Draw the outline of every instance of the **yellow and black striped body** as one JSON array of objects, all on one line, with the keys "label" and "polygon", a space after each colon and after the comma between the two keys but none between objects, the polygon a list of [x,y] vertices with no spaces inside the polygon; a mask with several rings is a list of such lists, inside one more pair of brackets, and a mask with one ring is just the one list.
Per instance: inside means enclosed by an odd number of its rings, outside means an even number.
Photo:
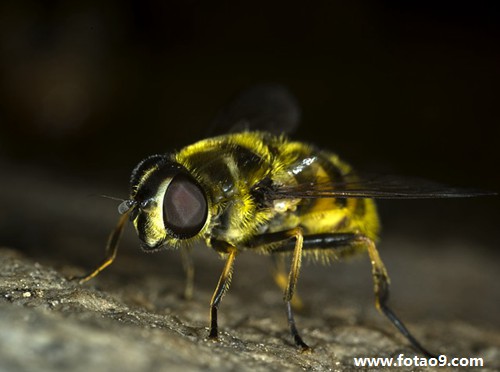
[{"label": "yellow and black striped body", "polygon": [[[286,185],[327,182],[331,183],[342,182],[344,175],[352,173],[349,166],[332,153],[322,151],[301,142],[292,142],[283,136],[276,136],[263,132],[243,132],[206,139],[184,148],[171,156],[171,160],[183,166],[196,180],[205,191],[208,202],[208,217],[206,225],[194,239],[203,238],[209,246],[213,240],[225,242],[239,250],[247,248],[246,243],[257,235],[288,230],[301,226],[304,235],[322,233],[345,232],[362,234],[372,239],[376,238],[379,227],[374,201],[370,199],[336,199],[330,198],[274,200],[270,202],[265,202],[265,191],[261,191],[264,181],[273,185]],[[164,242],[179,247],[179,241],[169,241]],[[158,220],[159,227],[164,225]],[[318,252],[310,250],[313,255]]]}]

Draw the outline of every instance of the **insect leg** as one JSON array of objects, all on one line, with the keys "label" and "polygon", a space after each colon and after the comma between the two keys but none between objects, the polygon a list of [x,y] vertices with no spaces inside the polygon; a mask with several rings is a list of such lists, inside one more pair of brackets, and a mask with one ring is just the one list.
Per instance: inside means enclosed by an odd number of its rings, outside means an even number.
[{"label": "insect leg", "polygon": [[186,247],[188,248],[181,249],[181,253],[182,265],[184,270],[186,274],[186,283],[184,293],[184,297],[187,301],[191,299],[193,295],[194,281],[194,266],[191,255],[191,247]]},{"label": "insect leg", "polygon": [[302,258],[303,235],[301,228],[296,228],[289,231],[289,236],[295,238],[295,245],[292,258],[291,266],[288,279],[288,283],[284,293],[284,300],[286,305],[287,317],[291,333],[296,345],[302,348],[303,351],[310,350],[309,346],[303,341],[296,327],[293,313],[291,305],[291,300],[295,291],[297,281],[300,270]]},{"label": "insect leg", "polygon": [[[272,255],[273,263],[273,278],[278,287],[284,292],[286,289],[288,279],[285,267],[285,259],[284,255]],[[303,302],[296,292],[291,300],[292,308],[299,310],[303,308]]]},{"label": "insect leg", "polygon": [[211,310],[210,317],[210,329],[209,338],[213,339],[217,339],[218,335],[217,312],[218,307],[222,298],[228,289],[230,284],[232,274],[233,266],[237,251],[234,247],[226,249],[228,250],[228,255],[226,259],[225,265],[219,280],[216,288],[213,294],[210,305]]},{"label": "insect leg", "polygon": [[[279,286],[284,289],[284,298],[289,326],[293,338],[297,346],[301,347],[303,351],[310,350],[309,346],[303,341],[297,330],[292,309],[293,298],[300,268],[303,249],[329,249],[349,246],[353,240],[354,234],[319,234],[303,236],[301,228],[296,228],[290,230],[264,234],[255,237],[247,244],[249,248],[268,247],[269,253],[280,253],[282,252],[293,253],[290,272],[286,283],[280,284],[281,278],[275,280]],[[287,274],[283,274],[285,279]]]},{"label": "insect leg", "polygon": [[118,248],[118,244],[122,235],[123,230],[131,210],[121,215],[121,216],[117,225],[110,235],[108,239],[105,251],[105,256],[103,260],[96,269],[86,275],[79,277],[75,277],[71,279],[78,280],[80,284],[84,283],[88,281],[96,276],[113,262],[116,257],[117,252]]},{"label": "insect leg", "polygon": [[301,227],[278,232],[263,234],[255,237],[246,245],[250,248],[256,248],[260,247],[267,248],[269,253],[282,252],[292,252],[291,266],[288,277],[283,273],[285,281],[281,284],[281,278],[275,279],[278,285],[284,289],[284,299],[286,307],[286,311],[291,333],[296,345],[302,348],[303,351],[310,350],[309,346],[303,341],[297,329],[295,322],[291,304],[292,303],[298,277],[300,270],[302,255],[302,250],[304,239]]},{"label": "insect leg", "polygon": [[426,350],[409,331],[403,323],[387,305],[387,303],[389,296],[389,287],[390,281],[385,267],[379,255],[374,242],[370,239],[364,236],[358,236],[356,240],[365,242],[367,247],[368,252],[372,266],[372,273],[374,281],[375,297],[375,304],[378,310],[382,312],[392,323],[407,339],[412,345],[416,349],[428,358],[435,357],[435,355]]},{"label": "insect leg", "polygon": [[[303,251],[311,250],[334,249],[341,249],[350,247],[361,244],[366,247],[369,255],[372,266],[372,272],[374,280],[375,292],[375,305],[408,340],[415,349],[419,351],[427,357],[434,357],[434,355],[425,349],[408,330],[402,322],[388,306],[387,303],[389,296],[389,285],[390,281],[385,267],[377,251],[374,241],[363,235],[348,233],[331,233],[327,234],[316,234],[304,236],[303,245]],[[285,241],[281,244],[272,249],[272,253],[287,252],[291,252],[295,248],[291,241]],[[259,244],[269,244],[277,233],[259,236]]]},{"label": "insect leg", "polygon": [[[351,233],[327,233],[323,234],[314,234],[303,236],[303,250],[323,250],[347,248],[351,247],[355,241],[355,240],[358,235]],[[290,252],[295,248],[294,242],[289,240],[284,242],[278,246],[271,249],[271,253]],[[270,235],[274,235],[278,233],[268,234]],[[260,240],[265,241],[262,237]]]}]

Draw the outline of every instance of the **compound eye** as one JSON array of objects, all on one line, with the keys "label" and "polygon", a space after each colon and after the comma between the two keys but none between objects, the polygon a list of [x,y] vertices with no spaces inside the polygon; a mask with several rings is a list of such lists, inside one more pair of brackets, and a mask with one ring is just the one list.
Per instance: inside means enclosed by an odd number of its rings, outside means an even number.
[{"label": "compound eye", "polygon": [[170,183],[164,195],[163,207],[164,221],[165,226],[178,236],[185,238],[191,237],[197,234],[203,227],[207,218],[207,201],[203,191],[195,181],[188,177],[182,174],[176,176]]}]

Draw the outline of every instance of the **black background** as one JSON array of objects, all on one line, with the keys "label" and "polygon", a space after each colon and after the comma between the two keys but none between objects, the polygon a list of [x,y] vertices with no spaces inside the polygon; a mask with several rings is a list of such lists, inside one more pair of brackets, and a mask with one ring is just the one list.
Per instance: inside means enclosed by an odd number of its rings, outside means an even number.
[{"label": "black background", "polygon": [[[126,197],[129,173],[138,161],[150,154],[172,151],[203,137],[212,118],[235,93],[255,83],[274,82],[286,85],[297,97],[303,109],[302,125],[294,137],[329,148],[362,170],[424,177],[456,186],[476,187],[496,191],[500,190],[499,158],[500,15],[498,7],[486,2],[453,3],[380,1],[372,2],[244,2],[151,1],[69,1],[3,1],[0,6],[0,161],[22,173],[47,172],[54,181],[71,179],[100,186],[103,193],[115,189],[120,197]],[[464,234],[473,239],[498,242],[494,232],[497,226],[498,197],[468,202],[412,202],[388,202],[386,219],[401,227],[416,223],[429,224],[423,233]],[[422,211],[423,218],[406,216],[406,208]],[[36,192],[36,181],[25,185],[27,192]],[[6,170],[2,177],[13,177]]]}]

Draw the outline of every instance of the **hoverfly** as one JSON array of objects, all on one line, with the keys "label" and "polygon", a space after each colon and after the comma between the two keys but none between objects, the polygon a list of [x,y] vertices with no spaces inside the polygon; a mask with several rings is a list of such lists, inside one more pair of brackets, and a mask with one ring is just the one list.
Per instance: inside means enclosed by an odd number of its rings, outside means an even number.
[{"label": "hoverfly", "polygon": [[[232,126],[233,132],[202,140],[173,153],[151,156],[141,161],[133,170],[130,181],[130,197],[119,206],[120,220],[109,238],[104,260],[95,270],[80,279],[82,283],[92,278],[114,261],[119,240],[127,220],[132,222],[145,252],[166,248],[180,249],[185,259],[187,276],[186,295],[192,294],[193,268],[188,255],[190,246],[201,241],[217,252],[226,262],[210,303],[210,339],[218,338],[217,312],[222,299],[229,287],[236,256],[246,250],[275,256],[275,282],[282,287],[290,331],[296,345],[304,351],[310,347],[304,342],[295,324],[292,303],[303,257],[313,258],[326,262],[357,254],[368,253],[372,267],[376,306],[407,339],[414,348],[427,356],[433,356],[413,336],[387,304],[389,293],[389,276],[376,248],[379,231],[379,222],[374,199],[380,198],[403,199],[463,197],[477,196],[485,193],[443,187],[434,184],[406,179],[373,177],[362,178],[335,154],[302,142],[289,140],[286,136],[298,123],[299,110],[294,98],[285,88],[275,85],[256,86],[241,95],[216,119],[216,128]],[[290,269],[286,272],[283,258],[287,253],[290,257]]]}]

